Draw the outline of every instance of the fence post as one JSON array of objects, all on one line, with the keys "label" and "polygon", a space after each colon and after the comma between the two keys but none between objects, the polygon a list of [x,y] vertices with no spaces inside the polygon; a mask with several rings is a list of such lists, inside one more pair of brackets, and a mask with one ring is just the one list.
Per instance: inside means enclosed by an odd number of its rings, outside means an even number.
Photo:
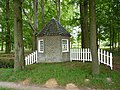
[{"label": "fence post", "polygon": [[98,59],[100,65],[100,49],[98,49]]},{"label": "fence post", "polygon": [[38,53],[36,49],[35,54],[35,59],[36,57],[35,61],[37,64],[37,59]]},{"label": "fence post", "polygon": [[110,63],[111,71],[113,69],[112,62],[112,53],[110,53]]},{"label": "fence post", "polygon": [[72,49],[70,49],[70,62],[72,62]]},{"label": "fence post", "polygon": [[78,56],[79,58],[78,59],[80,60],[80,49],[78,49],[78,54],[79,52]]},{"label": "fence post", "polygon": [[100,54],[101,52],[101,63],[103,63],[103,51],[102,48]]},{"label": "fence post", "polygon": [[87,47],[85,50],[85,61],[88,61],[87,56],[88,56],[87,53]]},{"label": "fence post", "polygon": [[107,50],[107,64],[109,67],[109,52]]},{"label": "fence post", "polygon": [[76,49],[76,60],[80,60],[78,58],[78,56],[79,52],[78,54],[78,49]]},{"label": "fence post", "polygon": [[34,62],[33,59],[34,61],[33,56],[34,54],[32,52],[31,56],[32,54],[32,63],[31,64],[35,63]]},{"label": "fence post", "polygon": [[31,64],[31,53],[30,56],[29,64]]},{"label": "fence post", "polygon": [[33,52],[33,63],[35,63],[35,53],[37,52]]},{"label": "fence post", "polygon": [[104,64],[106,64],[106,54],[104,49]]},{"label": "fence post", "polygon": [[83,53],[83,64],[85,61],[85,57],[84,54],[85,56],[84,50],[85,49],[82,49]]},{"label": "fence post", "polygon": [[27,65],[27,57],[25,57],[25,65]]},{"label": "fence post", "polygon": [[82,49],[80,49],[81,58],[81,62],[83,60],[82,57]]},{"label": "fence post", "polygon": [[27,56],[27,65],[29,65],[29,59],[30,59],[28,55]]},{"label": "fence post", "polygon": [[90,61],[92,61],[91,49],[90,51],[89,49],[90,53]]},{"label": "fence post", "polygon": [[89,49],[87,47],[87,57],[88,61],[90,61],[89,58]]}]

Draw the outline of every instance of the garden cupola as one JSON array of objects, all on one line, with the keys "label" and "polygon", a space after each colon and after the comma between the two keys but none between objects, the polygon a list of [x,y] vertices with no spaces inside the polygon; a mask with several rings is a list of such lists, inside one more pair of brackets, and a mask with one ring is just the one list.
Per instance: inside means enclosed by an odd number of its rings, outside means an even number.
[{"label": "garden cupola", "polygon": [[54,18],[40,31],[42,32],[39,32],[37,36],[38,48],[38,62],[60,62],[69,61],[70,59],[70,36],[71,36],[69,32],[55,19]]}]

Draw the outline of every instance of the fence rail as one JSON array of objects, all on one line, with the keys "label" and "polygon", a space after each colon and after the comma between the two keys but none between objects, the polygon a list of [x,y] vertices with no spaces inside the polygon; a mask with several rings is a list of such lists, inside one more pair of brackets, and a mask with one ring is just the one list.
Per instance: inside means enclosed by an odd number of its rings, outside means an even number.
[{"label": "fence rail", "polygon": [[[70,52],[70,59],[71,61],[74,60],[85,62],[86,61],[92,61],[91,53],[90,49],[71,49]],[[108,66],[110,66],[111,70],[113,69],[112,60],[112,53],[109,52],[101,49],[98,49],[98,56],[99,64],[102,63]]]},{"label": "fence rail", "polygon": [[37,49],[36,51],[30,54],[25,57],[25,65],[29,65],[32,64],[37,63]]}]

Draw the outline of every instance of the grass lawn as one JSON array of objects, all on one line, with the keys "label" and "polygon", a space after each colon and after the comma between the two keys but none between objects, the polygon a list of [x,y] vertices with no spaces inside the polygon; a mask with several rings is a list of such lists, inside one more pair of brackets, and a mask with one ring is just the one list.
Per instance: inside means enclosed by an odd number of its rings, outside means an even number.
[{"label": "grass lawn", "polygon": [[[47,63],[35,64],[27,66],[26,66],[25,70],[16,72],[13,72],[13,69],[7,68],[9,69],[1,68],[0,71],[0,81],[8,81],[19,82],[23,81],[27,79],[30,80],[31,84],[40,84],[40,85],[44,84],[47,80],[51,78],[55,78],[60,86],[64,86],[68,83],[73,83],[77,85],[79,87],[88,87],[92,88],[107,89],[120,89],[120,72],[116,71],[111,71],[110,68],[104,65],[100,65],[100,72],[101,72],[99,76],[95,77],[92,76],[91,67],[92,64],[89,62],[84,63],[80,62],[67,62],[63,63]],[[109,83],[106,79],[108,77],[110,77],[112,80],[113,81]],[[90,81],[89,83],[85,83],[84,79],[90,79]]]},{"label": "grass lawn", "polygon": [[15,89],[6,88],[0,87],[0,90],[13,90]]}]

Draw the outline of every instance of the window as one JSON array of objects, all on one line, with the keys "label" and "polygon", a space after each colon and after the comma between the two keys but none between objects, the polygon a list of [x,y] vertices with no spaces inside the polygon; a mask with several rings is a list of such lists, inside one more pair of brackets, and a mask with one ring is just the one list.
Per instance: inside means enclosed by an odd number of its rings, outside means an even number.
[{"label": "window", "polygon": [[69,52],[68,43],[68,39],[62,39],[62,52]]},{"label": "window", "polygon": [[42,52],[44,52],[44,41],[42,40],[38,40],[38,52],[44,53]]}]

